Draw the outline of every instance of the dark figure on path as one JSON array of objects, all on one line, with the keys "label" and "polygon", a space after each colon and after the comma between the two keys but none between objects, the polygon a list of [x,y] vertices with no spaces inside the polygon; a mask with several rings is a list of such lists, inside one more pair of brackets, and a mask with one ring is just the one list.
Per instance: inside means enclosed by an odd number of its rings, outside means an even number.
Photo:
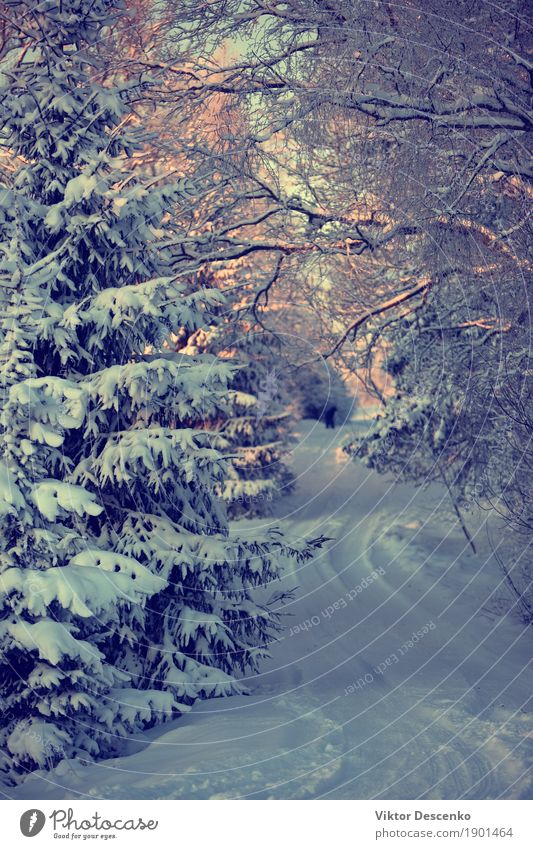
[{"label": "dark figure on path", "polygon": [[334,419],[336,411],[336,406],[331,406],[326,410],[325,417],[325,424],[326,428],[334,428],[335,424]]}]

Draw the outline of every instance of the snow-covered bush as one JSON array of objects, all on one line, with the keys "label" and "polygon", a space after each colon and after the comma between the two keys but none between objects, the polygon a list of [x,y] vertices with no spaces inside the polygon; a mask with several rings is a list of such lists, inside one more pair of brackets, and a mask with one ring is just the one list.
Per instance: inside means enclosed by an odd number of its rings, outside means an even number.
[{"label": "snow-covered bush", "polygon": [[[533,528],[533,512],[530,481],[533,385],[527,366],[527,346],[530,329],[520,315],[522,308],[519,302],[514,309],[502,299],[502,307],[512,319],[502,330],[487,319],[486,323],[471,321],[469,317],[479,306],[483,292],[464,285],[465,300],[453,308],[450,293],[435,296],[425,312],[405,316],[388,346],[384,365],[394,389],[369,432],[363,438],[355,436],[347,441],[345,450],[379,472],[390,473],[423,486],[432,481],[440,481],[446,487],[455,513],[472,547],[476,548],[468,530],[468,512],[480,506],[492,513],[491,522],[497,526],[501,544],[502,527],[509,526],[498,556],[509,588],[518,598],[519,608],[527,621],[531,621],[533,608],[529,559],[523,557],[524,543]],[[440,317],[446,311],[447,325]]]},{"label": "snow-covered bush", "polygon": [[98,82],[91,48],[122,8],[117,0],[67,0],[38,3],[13,0],[9,5],[18,29],[15,48],[0,65],[2,143],[13,167],[2,172],[0,199],[0,518],[1,694],[5,722],[1,736],[3,769],[11,776],[81,754],[101,757],[112,753],[125,732],[186,711],[194,699],[239,691],[235,673],[258,665],[278,624],[270,605],[254,601],[253,588],[277,577],[284,556],[308,557],[310,545],[291,546],[274,533],[251,540],[230,536],[224,506],[214,494],[224,477],[224,436],[192,426],[191,422],[217,417],[226,404],[232,365],[208,354],[190,356],[156,349],[172,327],[201,327],[211,304],[220,301],[219,292],[188,292],[170,271],[164,239],[177,241],[165,215],[170,208],[193,199],[196,186],[185,179],[164,188],[137,178],[127,160],[138,144],[136,123],[128,130],[128,109],[121,92]]}]

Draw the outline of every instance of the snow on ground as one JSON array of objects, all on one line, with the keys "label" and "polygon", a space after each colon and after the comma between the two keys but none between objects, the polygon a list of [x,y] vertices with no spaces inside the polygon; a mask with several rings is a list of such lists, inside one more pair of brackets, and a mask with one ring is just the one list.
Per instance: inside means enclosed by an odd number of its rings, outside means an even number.
[{"label": "snow on ground", "polygon": [[334,539],[318,557],[287,575],[286,585],[299,587],[283,632],[262,675],[249,680],[251,695],[200,703],[184,718],[149,732],[144,743],[131,743],[129,756],[87,765],[72,761],[6,792],[7,797],[32,799],[139,798],[440,799],[531,798],[532,716],[530,662],[532,631],[521,622],[489,551],[483,519],[475,529],[478,553],[474,555],[451,517],[443,492],[437,486],[421,492],[378,476],[359,465],[341,459],[337,448],[345,429],[325,430],[321,423],[304,422],[299,429],[293,464],[298,474],[298,491],[280,504],[275,522],[294,534],[312,537],[322,533]]}]

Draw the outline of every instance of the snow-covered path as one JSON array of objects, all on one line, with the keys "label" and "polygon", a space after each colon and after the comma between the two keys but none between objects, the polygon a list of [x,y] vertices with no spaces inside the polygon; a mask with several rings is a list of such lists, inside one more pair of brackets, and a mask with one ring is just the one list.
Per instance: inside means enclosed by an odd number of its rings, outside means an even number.
[{"label": "snow-covered path", "polygon": [[479,555],[472,555],[457,527],[437,512],[444,495],[436,488],[421,492],[377,476],[357,464],[338,460],[337,446],[343,430],[328,431],[319,423],[301,425],[293,462],[299,477],[297,492],[280,504],[276,521],[293,534],[311,537],[322,533],[334,539],[318,557],[286,576],[287,586],[299,586],[285,629],[264,672],[250,681],[251,696],[199,703],[187,717],[149,733],[150,742],[127,756],[93,765],[63,764],[46,777],[30,779],[6,795],[17,798],[291,798],[300,799],[531,798],[531,772],[531,632],[514,613],[497,566],[488,556],[484,525],[477,529]]}]

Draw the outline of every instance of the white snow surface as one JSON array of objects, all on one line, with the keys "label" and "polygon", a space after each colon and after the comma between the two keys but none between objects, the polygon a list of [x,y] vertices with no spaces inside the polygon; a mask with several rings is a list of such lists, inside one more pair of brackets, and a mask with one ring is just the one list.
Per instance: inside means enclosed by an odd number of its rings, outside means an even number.
[{"label": "white snow surface", "polygon": [[[6,797],[31,799],[124,798],[144,799],[269,798],[296,799],[482,799],[531,797],[532,715],[530,663],[532,632],[521,620],[488,544],[484,516],[471,523],[479,553],[474,555],[452,517],[444,492],[434,485],[425,491],[398,484],[340,456],[338,446],[347,429],[326,430],[320,422],[303,422],[292,462],[298,477],[298,491],[278,504],[276,517],[255,524],[277,524],[294,534],[310,538],[322,533],[334,538],[312,562],[293,566],[285,581],[287,587],[298,585],[294,601],[286,605],[286,625],[262,674],[247,681],[251,694],[197,703],[189,714],[130,742],[126,756],[91,764],[76,760],[31,776],[21,786],[5,790]],[[250,529],[252,520],[235,524]]]}]

